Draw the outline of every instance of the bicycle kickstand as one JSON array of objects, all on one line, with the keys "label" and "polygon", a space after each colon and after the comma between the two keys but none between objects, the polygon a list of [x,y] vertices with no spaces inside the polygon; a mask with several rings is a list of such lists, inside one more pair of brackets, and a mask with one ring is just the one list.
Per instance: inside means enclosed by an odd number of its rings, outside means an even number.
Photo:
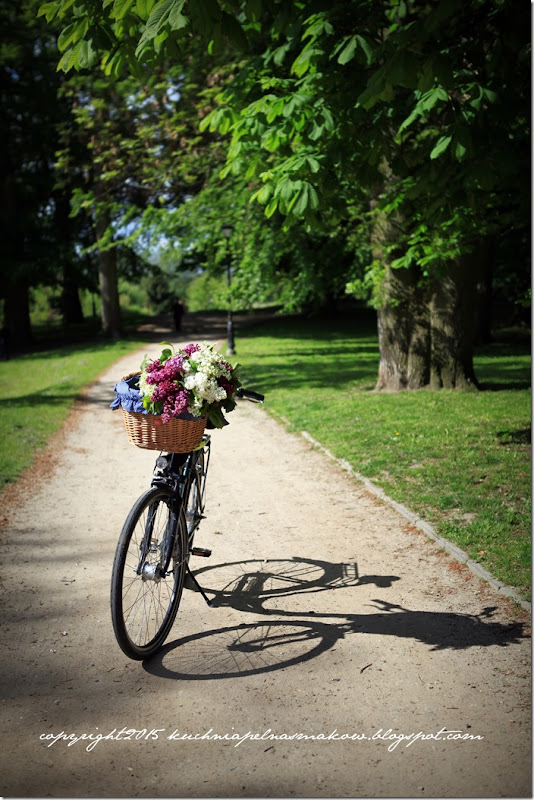
[{"label": "bicycle kickstand", "polygon": [[[187,564],[187,569],[186,580],[184,588],[187,588],[200,592],[209,607],[212,607],[212,602],[208,597],[205,592],[200,585],[198,581]],[[188,582],[194,584],[188,586]]]}]

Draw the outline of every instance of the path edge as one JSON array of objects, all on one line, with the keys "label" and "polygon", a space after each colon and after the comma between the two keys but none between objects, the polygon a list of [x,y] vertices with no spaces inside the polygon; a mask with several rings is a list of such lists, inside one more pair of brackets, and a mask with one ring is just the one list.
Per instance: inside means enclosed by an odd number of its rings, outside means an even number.
[{"label": "path edge", "polygon": [[334,454],[323,445],[312,437],[308,432],[303,430],[299,434],[310,443],[366,487],[369,491],[396,511],[437,544],[456,560],[465,565],[475,575],[490,584],[497,592],[506,596],[518,604],[526,611],[531,612],[531,603],[523,599],[515,589],[501,582],[477,562],[472,559],[462,549],[438,534],[430,524],[408,508],[389,497],[383,490],[362,474],[357,471],[344,459],[337,458]]}]

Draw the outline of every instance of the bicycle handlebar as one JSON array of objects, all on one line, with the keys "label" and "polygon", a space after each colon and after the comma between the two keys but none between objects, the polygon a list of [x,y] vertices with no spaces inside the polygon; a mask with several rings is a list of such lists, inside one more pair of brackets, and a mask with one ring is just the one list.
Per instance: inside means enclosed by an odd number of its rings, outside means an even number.
[{"label": "bicycle handlebar", "polygon": [[265,398],[265,396],[259,393],[241,387],[237,389],[236,394],[238,397],[246,399],[252,402],[263,403]]}]

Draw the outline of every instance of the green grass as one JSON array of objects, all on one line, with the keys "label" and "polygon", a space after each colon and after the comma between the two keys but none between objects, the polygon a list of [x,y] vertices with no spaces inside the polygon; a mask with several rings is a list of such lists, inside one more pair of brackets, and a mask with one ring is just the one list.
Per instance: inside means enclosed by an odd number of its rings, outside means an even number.
[{"label": "green grass", "polygon": [[439,533],[462,548],[499,579],[528,595],[530,588],[530,358],[529,342],[494,343],[478,350],[475,365],[482,388],[481,392],[425,391],[386,394],[373,392],[379,362],[376,329],[369,321],[318,323],[294,319],[238,332],[237,350],[245,384],[267,393],[267,407],[287,419],[294,430],[305,430],[328,449],[385,490],[388,495],[432,523]]},{"label": "green grass", "polygon": [[[375,326],[364,318],[323,323],[292,319],[237,331],[237,348],[245,384],[267,393],[267,408],[287,419],[294,430],[305,430],[337,456],[344,459],[393,497],[432,523],[440,534],[457,544],[501,580],[520,589],[527,596],[530,584],[530,354],[528,342],[499,341],[478,351],[475,366],[483,391],[469,393],[420,391],[395,394],[374,393],[378,361],[378,349]],[[49,349],[0,363],[0,487],[17,478],[30,464],[36,452],[58,429],[82,389],[125,353],[142,346],[142,342],[125,341],[118,343],[87,343]]]},{"label": "green grass", "polygon": [[66,346],[23,355],[0,363],[0,490],[9,482],[18,477],[31,463],[36,453],[60,427],[81,390],[90,383],[104,370],[122,356],[143,345],[140,341],[123,341],[114,343],[90,343]]}]

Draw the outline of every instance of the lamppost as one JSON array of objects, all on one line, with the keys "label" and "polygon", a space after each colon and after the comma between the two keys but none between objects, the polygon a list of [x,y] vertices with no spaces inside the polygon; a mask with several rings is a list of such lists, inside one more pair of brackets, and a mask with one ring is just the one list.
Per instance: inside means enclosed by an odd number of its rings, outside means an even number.
[{"label": "lamppost", "polygon": [[235,354],[235,347],[233,321],[231,295],[230,296],[231,284],[231,261],[229,249],[229,240],[233,231],[233,225],[223,225],[222,228],[223,235],[225,236],[227,244],[227,261],[226,265],[228,289],[229,289],[229,304],[227,316],[227,353],[231,355]]}]

